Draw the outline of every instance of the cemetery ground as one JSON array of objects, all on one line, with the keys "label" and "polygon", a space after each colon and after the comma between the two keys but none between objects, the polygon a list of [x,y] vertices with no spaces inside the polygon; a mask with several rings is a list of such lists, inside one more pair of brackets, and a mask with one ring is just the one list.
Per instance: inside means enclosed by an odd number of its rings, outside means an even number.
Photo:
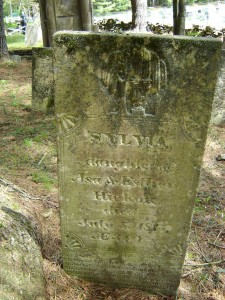
[{"label": "cemetery ground", "polygon": [[[31,61],[23,59],[21,63],[5,62],[0,62],[0,141],[1,145],[0,160],[0,206],[7,206],[13,210],[22,214],[34,222],[35,228],[41,240],[41,250],[43,258],[43,266],[46,284],[47,299],[94,300],[102,299],[109,300],[126,300],[169,299],[162,295],[151,296],[144,292],[130,289],[119,289],[113,290],[106,287],[78,280],[65,274],[62,268],[59,221],[59,210],[57,176],[56,134],[54,116],[32,111],[31,106]],[[209,131],[198,193],[196,197],[196,203],[183,274],[179,290],[178,299],[189,300],[199,300],[203,299],[214,300],[222,300],[225,296],[225,230],[224,226],[225,216],[225,161],[220,159],[219,155],[225,153],[225,129],[221,127],[211,125]]]}]

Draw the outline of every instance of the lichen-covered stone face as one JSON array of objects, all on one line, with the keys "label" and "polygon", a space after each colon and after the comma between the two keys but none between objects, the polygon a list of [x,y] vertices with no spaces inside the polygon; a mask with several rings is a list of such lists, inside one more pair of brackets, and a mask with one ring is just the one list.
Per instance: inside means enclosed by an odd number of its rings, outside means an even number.
[{"label": "lichen-covered stone face", "polygon": [[32,53],[32,108],[37,111],[52,112],[54,107],[54,95],[53,72],[53,53],[52,48],[33,48]]},{"label": "lichen-covered stone face", "polygon": [[225,73],[225,49],[223,49],[221,59],[220,71],[218,77],[216,88],[215,95],[213,103],[213,107],[211,119],[211,123],[218,126],[222,126],[225,125],[225,95],[224,91]]},{"label": "lichen-covered stone face", "polygon": [[128,34],[124,35],[80,33],[59,33],[54,36],[55,105],[58,128],[59,163],[61,214],[64,270],[78,277],[113,286],[137,288],[166,295],[175,295],[178,286],[185,253],[192,212],[211,109],[221,45],[217,40],[192,39]]}]

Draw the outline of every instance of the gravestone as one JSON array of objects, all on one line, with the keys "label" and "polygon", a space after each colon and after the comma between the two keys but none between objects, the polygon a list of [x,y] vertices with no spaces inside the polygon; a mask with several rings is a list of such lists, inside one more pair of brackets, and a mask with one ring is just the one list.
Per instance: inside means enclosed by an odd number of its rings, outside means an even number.
[{"label": "gravestone", "polygon": [[80,278],[116,287],[130,287],[167,295],[175,295],[179,284],[185,253],[200,169],[211,111],[221,46],[220,41],[211,39],[172,37],[131,34],[118,35],[114,34],[68,33],[59,32],[54,37],[55,67],[55,107],[58,124],[59,169],[63,255],[63,263],[65,271]]},{"label": "gravestone", "polygon": [[53,70],[53,52],[52,48],[33,48],[32,51],[32,109],[37,110],[35,111],[52,112],[54,109],[54,93]]},{"label": "gravestone", "polygon": [[225,79],[225,49],[223,49],[221,57],[220,67],[220,71],[218,77],[214,99],[212,113],[211,119],[211,123],[214,125],[222,126],[225,125],[225,85],[224,87]]},{"label": "gravestone", "polygon": [[35,14],[33,22],[29,22],[26,26],[25,37],[25,45],[28,46],[34,46],[40,41],[42,41],[42,38],[41,23],[39,14]]},{"label": "gravestone", "polygon": [[55,32],[61,30],[77,30],[92,31],[92,4],[91,0],[79,1],[81,0],[39,0],[40,11],[41,19],[41,23],[43,35],[43,44],[47,47],[52,46],[52,37]]}]

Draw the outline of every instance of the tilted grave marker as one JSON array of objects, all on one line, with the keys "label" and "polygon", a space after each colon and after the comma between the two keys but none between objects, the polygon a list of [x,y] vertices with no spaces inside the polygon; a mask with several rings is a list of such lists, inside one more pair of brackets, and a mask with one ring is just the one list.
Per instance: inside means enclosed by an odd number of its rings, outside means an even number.
[{"label": "tilted grave marker", "polygon": [[54,111],[54,93],[53,70],[53,52],[52,48],[33,48],[32,51],[32,108],[37,111],[50,112]]},{"label": "tilted grave marker", "polygon": [[116,287],[126,287],[137,288],[166,295],[174,295],[178,287],[187,244],[188,235],[207,131],[207,126],[210,116],[221,45],[218,40],[182,38],[130,34],[118,35],[113,34],[57,33],[54,38],[55,64],[55,106],[58,123],[59,167],[62,235],[64,268],[67,273],[86,279]]}]

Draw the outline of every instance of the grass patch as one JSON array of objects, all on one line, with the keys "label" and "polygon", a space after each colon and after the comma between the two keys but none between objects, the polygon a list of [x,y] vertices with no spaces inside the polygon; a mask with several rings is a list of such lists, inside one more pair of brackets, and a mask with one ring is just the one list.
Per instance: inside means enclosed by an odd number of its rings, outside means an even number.
[{"label": "grass patch", "polygon": [[22,102],[15,100],[11,102],[11,106],[16,107],[20,106],[22,104],[20,103]]},{"label": "grass patch", "polygon": [[28,139],[24,139],[24,143],[26,147],[31,147],[33,144],[32,140]]},{"label": "grass patch", "polygon": [[45,188],[48,190],[50,190],[54,183],[54,179],[52,178],[51,178],[50,174],[47,173],[42,171],[37,171],[32,174],[32,180],[36,183],[43,183]]},{"label": "grass patch", "polygon": [[9,169],[11,169],[11,170],[15,168],[17,169],[21,168],[22,169],[26,168],[30,161],[30,156],[27,154],[23,152],[25,152],[24,150],[21,152],[22,149],[18,146],[14,148],[14,153],[10,153],[12,154],[9,156],[7,154],[6,159],[8,159],[9,164],[8,165]]},{"label": "grass patch", "polygon": [[56,141],[55,125],[53,116],[46,115],[42,113],[31,111],[31,62],[23,61],[18,65],[14,65],[13,69],[11,64],[4,64],[4,70],[1,62],[0,65],[0,111],[2,118],[3,130],[0,131],[0,144],[1,148],[0,155],[0,173],[5,174],[4,176],[14,176],[19,177],[20,182],[26,183],[28,179],[36,188],[43,190],[45,189],[49,191],[56,181],[56,150],[55,139]]},{"label": "grass patch", "polygon": [[18,66],[18,63],[14,61],[10,60],[5,60],[1,62],[0,66],[3,67],[8,68],[8,67],[12,69],[13,69]]},{"label": "grass patch", "polygon": [[3,86],[7,84],[7,80],[0,80],[0,86]]},{"label": "grass patch", "polygon": [[34,137],[34,141],[38,143],[44,142],[43,141],[48,139],[48,133],[45,131],[41,131]]},{"label": "grass patch", "polygon": [[[14,35],[9,35],[6,37],[8,48],[9,50],[32,49],[33,46],[29,46],[25,45],[25,35],[23,34],[12,34]],[[43,45],[42,41],[40,41],[34,46],[37,47],[43,47]]]},{"label": "grass patch", "polygon": [[9,35],[6,37],[7,41],[8,49],[11,50],[26,48],[30,48],[31,50],[31,47],[26,47],[25,42],[25,35],[21,34],[16,34],[12,35]]}]

